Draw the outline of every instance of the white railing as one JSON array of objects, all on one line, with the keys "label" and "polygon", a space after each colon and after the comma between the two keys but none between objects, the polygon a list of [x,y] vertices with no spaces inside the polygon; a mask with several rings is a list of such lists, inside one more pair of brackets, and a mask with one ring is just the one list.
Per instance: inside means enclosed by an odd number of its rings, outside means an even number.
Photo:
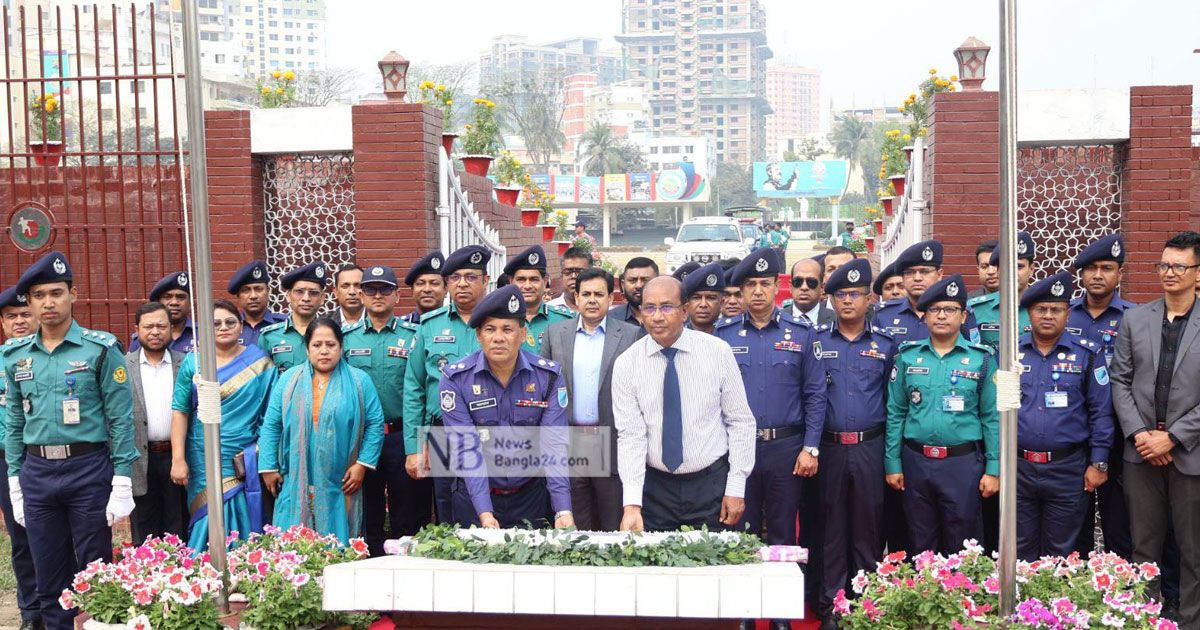
[{"label": "white railing", "polygon": [[885,228],[886,236],[880,249],[880,264],[882,268],[894,261],[896,257],[908,247],[923,240],[923,216],[927,203],[923,196],[924,156],[925,143],[923,138],[917,137],[915,141],[907,175],[904,195],[893,201],[894,216]]},{"label": "white railing", "polygon": [[487,272],[493,283],[501,274],[506,262],[506,248],[501,242],[499,231],[486,223],[474,209],[454,169],[453,162],[444,150],[439,150],[439,199],[437,209],[439,221],[440,249],[447,256],[455,250],[468,245],[482,245],[492,253]]}]

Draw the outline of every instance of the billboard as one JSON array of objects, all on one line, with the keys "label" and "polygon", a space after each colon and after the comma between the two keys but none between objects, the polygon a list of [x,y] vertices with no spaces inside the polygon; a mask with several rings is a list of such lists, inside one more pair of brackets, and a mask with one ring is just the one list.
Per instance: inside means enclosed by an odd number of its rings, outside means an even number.
[{"label": "billboard", "polygon": [[[594,177],[557,175],[550,178],[552,185],[550,193],[555,202],[568,204],[575,203],[584,205],[638,202],[653,203],[692,202],[706,202],[709,198],[709,188],[707,179],[695,171],[691,163],[681,161],[677,168],[657,172],[608,174]],[[537,175],[533,180],[540,185]]]},{"label": "billboard", "polygon": [[754,190],[759,197],[838,197],[843,194],[847,186],[850,168],[847,160],[823,160],[810,162],[755,162],[753,169],[752,178]]}]

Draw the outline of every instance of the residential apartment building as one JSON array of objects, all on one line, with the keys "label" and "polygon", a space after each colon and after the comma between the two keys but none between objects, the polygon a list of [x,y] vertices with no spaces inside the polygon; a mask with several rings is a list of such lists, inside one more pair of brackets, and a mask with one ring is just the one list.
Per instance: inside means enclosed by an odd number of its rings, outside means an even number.
[{"label": "residential apartment building", "polygon": [[479,56],[480,85],[485,87],[498,85],[509,80],[550,80],[559,81],[570,74],[591,73],[596,75],[598,84],[607,84],[623,79],[621,56],[615,52],[601,50],[599,38],[575,38],[535,45],[530,43],[526,36],[504,35],[493,38],[491,46]]},{"label": "residential apartment building", "polygon": [[820,130],[820,71],[813,68],[781,64],[768,64],[766,79],[766,96],[772,111],[766,118],[766,138],[768,155],[775,155],[780,147],[817,134]]},{"label": "residential apartment building", "polygon": [[326,34],[327,20],[325,0],[206,0],[210,2],[225,2],[238,5],[234,26],[240,34],[246,57],[245,66],[249,75],[261,77],[276,70],[301,72],[322,69],[326,66]]}]

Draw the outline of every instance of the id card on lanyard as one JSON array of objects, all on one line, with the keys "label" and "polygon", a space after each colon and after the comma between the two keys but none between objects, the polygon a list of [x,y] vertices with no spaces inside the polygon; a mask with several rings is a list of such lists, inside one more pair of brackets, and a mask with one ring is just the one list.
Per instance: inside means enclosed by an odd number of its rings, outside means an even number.
[{"label": "id card on lanyard", "polygon": [[958,374],[951,374],[950,381],[952,389],[950,394],[943,396],[942,403],[942,412],[959,413],[965,411],[965,403],[964,398],[956,393],[956,386],[958,379]]},{"label": "id card on lanyard", "polygon": [[74,388],[76,381],[75,376],[67,376],[65,382],[67,389],[67,393],[62,403],[63,421],[64,425],[78,425],[81,421],[79,400],[74,393]]}]

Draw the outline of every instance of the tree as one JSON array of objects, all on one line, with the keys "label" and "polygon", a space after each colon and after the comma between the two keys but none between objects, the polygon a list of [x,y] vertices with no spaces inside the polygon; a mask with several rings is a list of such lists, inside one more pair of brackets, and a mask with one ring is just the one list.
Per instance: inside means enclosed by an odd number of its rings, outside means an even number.
[{"label": "tree", "polygon": [[843,114],[836,117],[835,125],[830,134],[830,138],[835,155],[849,161],[850,175],[852,175],[856,165],[861,167],[864,145],[871,134],[872,124],[852,114]]},{"label": "tree", "polygon": [[295,105],[319,107],[324,106],[337,102],[347,102],[350,95],[361,78],[361,72],[348,68],[332,68],[299,73],[297,84]]},{"label": "tree", "polygon": [[804,138],[796,149],[796,153],[802,161],[814,161],[827,152],[826,148],[817,140],[813,138]]},{"label": "tree", "polygon": [[599,121],[593,121],[580,140],[581,155],[585,173],[590,176],[602,175],[606,173],[616,173],[620,171],[624,161],[619,140],[608,125]]},{"label": "tree", "polygon": [[723,208],[742,205],[756,205],[757,197],[753,188],[752,176],[749,168],[734,163],[719,161],[712,181],[714,189],[710,198],[710,208],[718,212]]},{"label": "tree", "polygon": [[623,163],[622,169],[616,172],[634,172],[645,171],[649,168],[644,156],[641,146],[627,140],[622,140],[617,147],[621,154]]},{"label": "tree", "polygon": [[560,77],[541,78],[525,77],[518,80],[505,80],[496,91],[496,100],[501,106],[501,118],[507,129],[522,137],[527,152],[537,172],[548,173],[551,159],[564,149],[566,138],[561,129],[564,109],[563,102],[563,82]]}]

